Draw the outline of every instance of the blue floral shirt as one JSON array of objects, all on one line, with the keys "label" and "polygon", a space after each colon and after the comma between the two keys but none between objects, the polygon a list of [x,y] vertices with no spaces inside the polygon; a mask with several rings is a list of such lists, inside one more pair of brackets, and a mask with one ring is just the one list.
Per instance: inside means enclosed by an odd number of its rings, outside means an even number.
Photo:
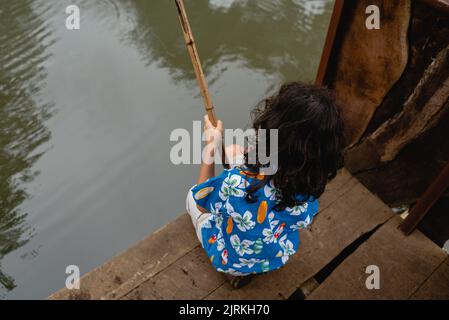
[{"label": "blue floral shirt", "polygon": [[[252,273],[263,273],[277,269],[285,265],[291,256],[296,252],[299,245],[299,229],[306,228],[311,222],[318,209],[318,204],[317,200],[303,202],[302,205],[280,211],[273,210],[277,203],[278,190],[270,182],[253,193],[257,200],[255,203],[250,203],[245,199],[247,187],[263,177],[241,167],[236,167],[229,170],[224,170],[222,174],[191,188],[195,203],[210,212],[210,218],[202,226],[201,233],[203,246],[211,262],[218,271],[236,275],[246,275]],[[298,197],[299,201],[304,201],[304,197]]]}]

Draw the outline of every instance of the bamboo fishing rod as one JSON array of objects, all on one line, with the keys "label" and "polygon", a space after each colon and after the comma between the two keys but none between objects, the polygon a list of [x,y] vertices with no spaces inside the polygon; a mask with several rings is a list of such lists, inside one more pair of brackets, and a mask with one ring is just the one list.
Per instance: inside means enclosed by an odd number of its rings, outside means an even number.
[{"label": "bamboo fishing rod", "polygon": [[[182,28],[184,38],[193,66],[203,99],[205,110],[213,126],[217,127],[217,120],[207,84],[201,64],[198,52],[187,15],[184,4],[183,0],[175,0],[179,18]],[[225,168],[229,167],[226,163],[226,158],[224,146],[222,143],[222,163]]]},{"label": "bamboo fishing rod", "polygon": [[211,98],[200,61],[199,55],[196,46],[191,29],[186,12],[184,5],[183,0],[175,0],[176,5],[183,32],[185,42],[191,59],[199,86],[203,99],[205,110],[207,113],[211,122],[214,126],[217,126],[217,120]]}]

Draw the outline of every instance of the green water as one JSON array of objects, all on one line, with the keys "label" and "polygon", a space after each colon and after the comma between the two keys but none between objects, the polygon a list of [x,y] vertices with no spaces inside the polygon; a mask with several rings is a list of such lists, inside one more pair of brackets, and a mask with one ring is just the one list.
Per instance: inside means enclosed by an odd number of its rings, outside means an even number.
[{"label": "green water", "polygon": [[[192,130],[192,121],[202,119],[202,106],[191,65],[183,41],[173,0],[0,0],[0,299],[44,298],[65,284],[65,267],[75,263],[84,274],[184,212],[185,194],[196,178],[197,165],[174,166],[170,161],[170,132],[178,127]],[[258,101],[288,80],[314,80],[333,4],[332,0],[186,0],[186,5],[218,115],[231,128],[247,127],[249,120],[249,111]],[[81,30],[68,31],[65,27],[65,7],[71,4],[79,5],[81,13]]]}]

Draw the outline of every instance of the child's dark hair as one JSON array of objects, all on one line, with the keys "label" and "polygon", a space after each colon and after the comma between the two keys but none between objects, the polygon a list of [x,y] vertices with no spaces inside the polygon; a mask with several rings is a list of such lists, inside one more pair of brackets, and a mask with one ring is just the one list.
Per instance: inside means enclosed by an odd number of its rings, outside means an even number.
[{"label": "child's dark hair", "polygon": [[[255,201],[253,193],[272,178],[275,187],[280,191],[277,209],[282,210],[286,207],[292,207],[298,204],[297,196],[301,195],[308,199],[318,199],[324,191],[326,184],[336,176],[338,170],[343,167],[343,150],[344,146],[343,129],[343,124],[338,107],[329,90],[323,87],[294,82],[283,85],[277,94],[262,101],[252,112],[253,124],[253,129],[278,129],[278,165],[277,172],[272,176],[268,176],[260,183],[250,186],[247,192],[247,200],[251,202]],[[245,155],[246,166],[252,170],[260,170],[261,164],[248,164],[248,155]]]}]

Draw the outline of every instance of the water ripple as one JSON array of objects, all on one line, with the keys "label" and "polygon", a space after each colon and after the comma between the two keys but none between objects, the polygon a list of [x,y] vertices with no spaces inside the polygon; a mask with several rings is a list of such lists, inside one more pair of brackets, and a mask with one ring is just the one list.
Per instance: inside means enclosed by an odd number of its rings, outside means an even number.
[{"label": "water ripple", "polygon": [[45,83],[46,74],[43,66],[49,58],[48,48],[53,43],[52,34],[45,17],[51,15],[48,5],[37,6],[35,1],[27,0],[20,1],[2,1],[0,15],[0,40],[2,44],[0,51],[0,225],[0,285],[11,291],[15,286],[15,280],[1,271],[1,261],[4,256],[27,243],[33,234],[33,230],[26,224],[27,213],[20,210],[20,204],[29,197],[26,188],[26,184],[34,179],[37,173],[33,171],[32,166],[41,155],[35,152],[38,147],[49,140],[50,134],[44,123],[51,115],[51,103],[41,102],[38,96]]}]

